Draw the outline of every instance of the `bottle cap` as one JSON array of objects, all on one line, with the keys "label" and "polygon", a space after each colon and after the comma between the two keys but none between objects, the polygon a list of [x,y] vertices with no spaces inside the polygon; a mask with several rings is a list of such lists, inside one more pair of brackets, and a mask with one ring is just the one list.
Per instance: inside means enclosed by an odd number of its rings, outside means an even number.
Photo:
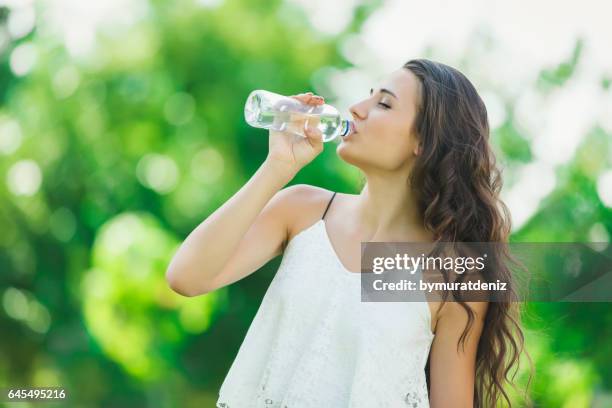
[{"label": "bottle cap", "polygon": [[352,122],[348,120],[343,120],[342,123],[342,128],[340,134],[341,137],[345,137],[350,133],[352,132]]}]

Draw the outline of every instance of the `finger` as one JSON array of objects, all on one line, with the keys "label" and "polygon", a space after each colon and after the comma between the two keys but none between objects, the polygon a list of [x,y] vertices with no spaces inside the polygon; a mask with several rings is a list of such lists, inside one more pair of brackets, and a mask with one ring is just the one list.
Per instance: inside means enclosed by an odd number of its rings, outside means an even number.
[{"label": "finger", "polygon": [[314,95],[311,93],[308,93],[304,94],[292,95],[291,97],[296,99],[306,104],[319,105],[324,103],[324,98],[320,96],[316,95]]},{"label": "finger", "polygon": [[312,102],[320,104],[324,103],[324,98],[320,96],[315,96],[312,98]]},{"label": "finger", "polygon": [[304,94],[299,94],[297,95],[292,95],[291,97],[299,100],[303,102],[307,102],[312,98],[308,95]]},{"label": "finger", "polygon": [[323,97],[314,95],[310,95],[312,96],[306,96],[304,100],[305,103],[313,105],[319,105],[324,103],[324,101]]},{"label": "finger", "polygon": [[305,134],[309,140],[310,143],[315,147],[322,143],[322,133],[318,128],[309,126],[305,128]]}]

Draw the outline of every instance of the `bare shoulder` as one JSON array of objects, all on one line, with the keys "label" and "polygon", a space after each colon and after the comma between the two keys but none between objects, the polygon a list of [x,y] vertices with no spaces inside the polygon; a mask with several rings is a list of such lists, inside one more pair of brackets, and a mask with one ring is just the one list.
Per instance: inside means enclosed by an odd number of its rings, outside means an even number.
[{"label": "bare shoulder", "polygon": [[327,189],[306,184],[296,184],[282,190],[283,211],[287,221],[288,233],[288,241],[290,240],[301,231],[310,226],[320,219],[324,211],[326,206],[334,193]]}]

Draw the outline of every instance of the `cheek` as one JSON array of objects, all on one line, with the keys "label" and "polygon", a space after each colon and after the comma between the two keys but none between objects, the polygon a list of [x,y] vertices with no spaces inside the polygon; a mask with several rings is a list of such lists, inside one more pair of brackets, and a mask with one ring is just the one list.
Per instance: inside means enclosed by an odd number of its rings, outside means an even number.
[{"label": "cheek", "polygon": [[411,149],[405,141],[396,140],[391,140],[379,149],[378,160],[380,166],[388,170],[392,170],[397,169],[407,164],[412,158]]},{"label": "cheek", "polygon": [[375,135],[367,134],[361,139],[339,145],[337,149],[337,153],[344,161],[362,168],[370,167],[387,170],[397,170],[409,163],[415,157],[412,153],[412,145],[407,136],[402,137],[401,135],[391,133],[387,130],[385,133],[381,132]]},{"label": "cheek", "polygon": [[388,115],[372,115],[368,118],[366,131],[347,143],[338,145],[337,153],[344,161],[362,168],[371,167],[388,170],[396,170],[404,166],[414,159],[413,151],[414,145],[404,118],[398,118]]},{"label": "cheek", "polygon": [[398,113],[380,113],[368,119],[368,124],[367,129],[368,133],[375,138],[380,139],[396,144],[406,141],[409,137],[409,125],[406,120],[406,118]]},{"label": "cheek", "polygon": [[378,133],[378,137],[373,138],[378,145],[372,146],[372,150],[378,152],[378,156],[391,168],[397,168],[413,157],[413,152],[414,145],[409,134],[409,130],[406,128],[404,123],[397,124],[389,123]]}]

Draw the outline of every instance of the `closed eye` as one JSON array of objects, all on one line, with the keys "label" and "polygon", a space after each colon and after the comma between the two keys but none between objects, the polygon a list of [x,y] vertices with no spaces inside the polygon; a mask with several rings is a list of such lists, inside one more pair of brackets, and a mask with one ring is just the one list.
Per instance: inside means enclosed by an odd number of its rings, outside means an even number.
[{"label": "closed eye", "polygon": [[[391,106],[385,103],[381,102],[380,102],[377,104],[381,106],[385,109],[390,109],[391,107]],[[370,91],[370,95],[373,95],[373,88],[371,88]]]}]

